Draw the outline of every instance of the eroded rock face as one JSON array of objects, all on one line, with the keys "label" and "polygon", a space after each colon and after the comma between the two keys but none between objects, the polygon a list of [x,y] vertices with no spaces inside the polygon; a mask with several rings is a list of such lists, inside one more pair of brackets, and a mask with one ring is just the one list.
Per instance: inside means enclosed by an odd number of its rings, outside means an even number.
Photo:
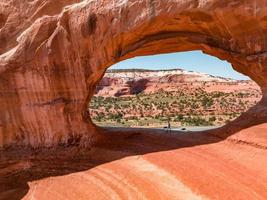
[{"label": "eroded rock face", "polygon": [[[230,0],[186,0],[182,1],[172,0],[113,0],[97,0],[89,1],[67,0],[53,1],[47,0],[27,1],[5,0],[0,2],[0,121],[0,147],[27,145],[35,147],[82,143],[90,145],[98,131],[91,121],[87,109],[87,105],[94,92],[94,87],[101,78],[108,67],[119,61],[136,56],[192,50],[199,50],[232,63],[234,69],[249,76],[260,85],[263,92],[263,99],[259,104],[233,123],[238,128],[267,121],[266,93],[267,89],[267,34],[267,2],[263,0],[234,1]],[[233,129],[233,125],[229,125],[227,133]]]}]

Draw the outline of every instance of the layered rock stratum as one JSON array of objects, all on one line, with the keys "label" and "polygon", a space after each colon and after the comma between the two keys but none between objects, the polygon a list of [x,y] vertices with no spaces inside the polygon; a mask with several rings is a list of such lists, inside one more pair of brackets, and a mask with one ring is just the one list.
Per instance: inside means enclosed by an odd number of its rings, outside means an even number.
[{"label": "layered rock stratum", "polygon": [[174,92],[179,91],[199,89],[203,90],[207,92],[222,92],[231,93],[229,92],[238,93],[250,93],[256,95],[255,99],[259,99],[261,95],[260,88],[254,81],[248,80],[237,80],[218,76],[214,76],[207,74],[193,71],[189,71],[181,69],[159,70],[131,69],[114,69],[112,70],[108,70],[103,77],[96,87],[94,96],[111,97],[115,97],[130,96],[137,95],[142,93],[146,95],[152,94],[161,91]]},{"label": "layered rock stratum", "polygon": [[[63,0],[56,1],[48,0],[1,0],[0,6],[0,147],[7,150],[1,154],[0,186],[1,198],[6,199],[34,198],[41,199],[97,199],[110,198],[114,199],[132,197],[136,199],[200,199],[266,199],[266,168],[267,75],[267,35],[267,2],[263,0],[246,0],[242,1],[222,0],[88,0],[81,1]],[[201,50],[205,53],[230,62],[235,70],[248,76],[260,86],[263,94],[262,101],[231,123],[222,128],[201,135],[166,136],[162,133],[154,137],[155,131],[122,130],[100,129],[91,122],[87,107],[89,101],[94,93],[95,87],[108,67],[117,62],[137,56],[176,52],[191,50]],[[78,151],[73,154],[61,153],[52,150],[46,157],[45,152],[32,152],[26,156],[21,155],[26,151],[18,147],[53,147],[58,145],[69,147],[75,145],[91,146],[91,151]],[[140,155],[126,160],[119,159],[131,155]],[[93,144],[102,146],[103,150],[94,149]],[[7,152],[8,147],[13,147],[17,152]]]}]

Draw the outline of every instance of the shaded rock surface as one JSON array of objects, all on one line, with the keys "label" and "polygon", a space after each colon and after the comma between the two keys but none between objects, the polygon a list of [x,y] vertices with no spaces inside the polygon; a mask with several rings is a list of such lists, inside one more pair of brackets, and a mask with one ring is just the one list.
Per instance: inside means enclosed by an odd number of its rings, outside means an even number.
[{"label": "shaded rock surface", "polygon": [[267,196],[267,173],[266,162],[267,150],[266,123],[240,131],[227,139],[221,139],[205,133],[193,133],[177,132],[167,133],[161,130],[145,129],[124,129],[112,128],[106,129],[98,143],[90,150],[75,147],[34,150],[17,149],[6,152],[0,161],[0,199],[91,199],[95,200],[102,199],[147,199],[151,200],[166,199],[174,200],[181,199],[250,199],[265,200]]},{"label": "shaded rock surface", "polygon": [[80,2],[73,0],[50,1],[46,0],[26,1],[5,0],[0,2],[0,53],[0,146],[51,146],[61,144],[83,143],[90,146],[98,134],[97,128],[92,124],[87,108],[88,103],[94,92],[95,86],[101,78],[108,67],[119,61],[136,56],[192,50],[199,50],[232,63],[234,69],[252,78],[261,88],[263,92],[263,99],[259,104],[235,122],[239,127],[248,126],[266,121],[266,104],[267,72],[266,63],[267,35],[266,10],[267,2],[250,0],[244,1],[224,1],[214,0],[202,1],[188,0],[184,1],[168,0],[151,1],[121,0],[109,1],[105,0],[85,1]]}]

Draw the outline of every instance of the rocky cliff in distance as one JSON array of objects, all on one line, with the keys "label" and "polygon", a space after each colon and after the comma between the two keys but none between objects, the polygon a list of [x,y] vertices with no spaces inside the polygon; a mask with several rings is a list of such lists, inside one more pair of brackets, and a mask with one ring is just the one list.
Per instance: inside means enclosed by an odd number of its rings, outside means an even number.
[{"label": "rocky cliff in distance", "polygon": [[131,69],[127,70],[121,69],[117,70],[113,69],[107,71],[104,76],[101,80],[96,87],[95,96],[112,97],[116,97],[132,95],[136,95],[140,93],[149,94],[155,93],[161,90],[170,92],[174,92],[182,89],[187,90],[192,90],[200,88],[208,92],[218,91],[219,92],[236,92],[234,93],[243,92],[248,92],[257,95],[259,99],[261,95],[260,87],[253,81],[249,80],[236,80],[228,78],[218,77],[202,73],[184,70],[180,69],[164,70],[155,70],[135,69]]},{"label": "rocky cliff in distance", "polygon": [[253,80],[236,80],[228,78],[217,77],[197,72],[182,70],[183,69],[161,70],[127,69],[122,69],[116,70],[112,69],[107,71],[102,79],[96,87],[95,94],[89,105],[89,111],[93,122],[99,126],[134,127],[164,127],[169,119],[173,127],[188,126],[222,126],[237,118],[259,102],[262,96],[259,86]]},{"label": "rocky cliff in distance", "polygon": [[206,1],[186,0],[182,1],[172,0],[145,1],[141,0],[98,0],[88,1],[62,0],[58,1],[42,0],[31,1],[25,0],[3,0],[0,4],[0,114],[0,147],[17,146],[52,146],[60,144],[82,144],[90,146],[99,133],[99,129],[92,124],[87,108],[88,103],[94,92],[95,86],[104,74],[105,70],[114,63],[137,56],[193,50],[201,50],[205,53],[215,56],[232,64],[235,70],[249,76],[260,86],[263,92],[263,98],[261,102],[227,128],[226,135],[231,133],[232,129],[239,129],[267,121],[266,93],[267,89],[267,74],[266,65],[267,37],[265,33],[267,31],[266,14],[267,2],[263,0],[258,0],[255,5],[255,0],[238,1],[224,0],[210,0]]}]

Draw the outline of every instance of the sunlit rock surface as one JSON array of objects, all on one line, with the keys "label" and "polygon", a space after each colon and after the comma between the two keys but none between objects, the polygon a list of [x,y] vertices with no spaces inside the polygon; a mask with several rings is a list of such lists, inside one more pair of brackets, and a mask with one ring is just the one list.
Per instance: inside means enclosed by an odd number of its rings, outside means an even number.
[{"label": "sunlit rock surface", "polygon": [[[66,0],[19,0],[1,0],[0,5],[0,148],[14,147],[19,152],[1,152],[0,193],[2,199],[60,199],[114,199],[132,197],[136,199],[267,199],[266,186],[267,181],[266,154],[267,90],[267,19],[267,2],[263,0],[249,0],[243,1],[223,0],[93,0],[84,1]],[[87,108],[88,103],[94,92],[94,88],[108,67],[119,61],[137,56],[183,51],[199,50],[232,63],[234,69],[252,78],[262,89],[263,97],[259,104],[227,126],[204,135],[172,136],[168,137],[163,134],[151,137],[156,131],[147,131],[138,137],[138,129],[128,136],[129,130],[111,130],[103,131],[92,124]],[[69,156],[65,151],[61,154],[55,151],[45,154],[33,152],[29,155],[20,157],[24,151],[18,147],[50,147],[58,145],[63,146],[79,145],[91,147],[91,151],[74,153]],[[105,150],[99,151],[91,145],[98,144]],[[132,155],[124,159],[117,160]]]},{"label": "sunlit rock surface", "polygon": [[12,150],[5,153],[0,161],[0,199],[58,199],[91,199],[95,200],[104,199],[156,199],[168,199],[173,200],[182,199],[218,199],[222,200],[241,199],[265,200],[267,196],[267,160],[266,162],[267,152],[266,124],[256,126],[245,129],[226,139],[222,139],[205,133],[167,133],[163,131],[146,129],[142,130],[118,129],[106,129],[103,133],[103,139],[96,144],[91,150],[75,147],[48,149],[41,149],[37,151],[23,150]]}]

